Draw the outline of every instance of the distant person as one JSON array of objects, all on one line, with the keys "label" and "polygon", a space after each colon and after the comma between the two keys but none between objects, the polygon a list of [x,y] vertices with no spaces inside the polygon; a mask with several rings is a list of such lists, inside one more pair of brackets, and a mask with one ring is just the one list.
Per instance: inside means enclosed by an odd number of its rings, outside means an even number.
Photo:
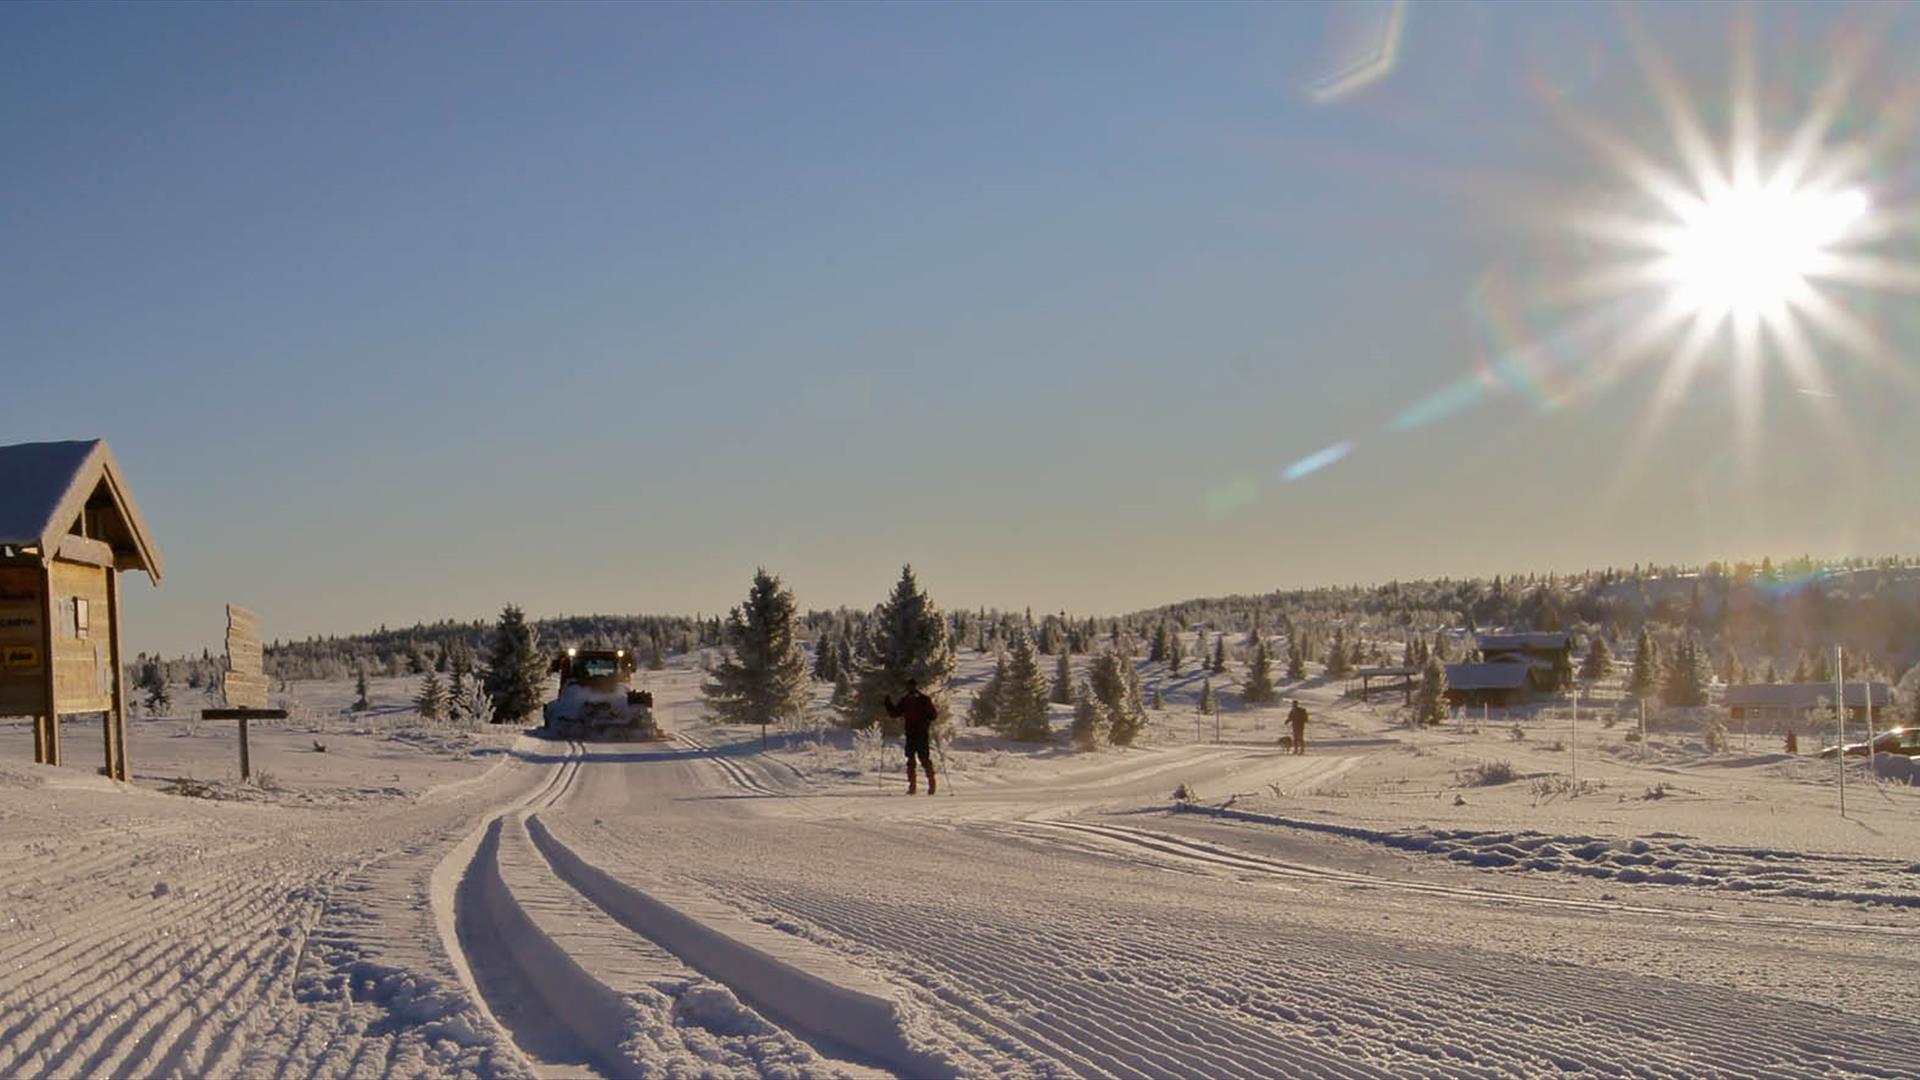
[{"label": "distant person", "polygon": [[1306,728],[1309,722],[1309,714],[1297,699],[1293,699],[1287,720],[1291,733],[1290,747],[1293,754],[1304,754]]},{"label": "distant person", "polygon": [[1785,752],[1789,754],[1798,754],[1798,744],[1796,732],[1791,729],[1785,734]]},{"label": "distant person", "polygon": [[903,720],[907,774],[909,782],[908,794],[917,794],[916,760],[924,767],[929,795],[934,795],[938,786],[930,754],[931,730],[937,716],[937,709],[930,697],[919,690],[916,680],[910,679],[906,683],[906,691],[897,704],[889,695],[883,699],[888,716]]}]

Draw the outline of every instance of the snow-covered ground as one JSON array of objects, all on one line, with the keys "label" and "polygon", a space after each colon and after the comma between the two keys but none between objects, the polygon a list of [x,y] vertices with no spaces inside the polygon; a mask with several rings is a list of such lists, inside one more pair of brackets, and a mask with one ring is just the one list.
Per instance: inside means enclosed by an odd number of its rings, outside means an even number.
[{"label": "snow-covered ground", "polygon": [[[659,697],[665,743],[584,745],[420,724],[404,708],[411,683],[374,681],[372,714],[344,715],[350,686],[295,685],[292,721],[253,727],[254,785],[240,785],[231,723],[135,720],[132,786],[91,775],[97,728],[68,729],[68,769],[33,768],[26,725],[0,724],[0,1075],[1209,1076],[1334,1075],[1920,1076],[1909,1013],[1920,962],[1920,789],[1855,773],[1840,817],[1832,763],[1780,755],[1770,741],[1711,755],[1685,736],[1657,736],[1645,750],[1597,719],[1539,718],[1415,734],[1320,682],[1287,687],[1277,708],[1197,718],[1198,679],[1142,670],[1168,699],[1140,748],[1082,753],[1020,746],[965,729],[946,750],[939,795],[906,797],[897,746],[876,749],[833,729],[717,729],[700,719],[697,667],[641,674]],[[1314,710],[1306,756],[1275,745],[1288,696]],[[987,657],[962,654],[961,694],[985,674]],[[1475,769],[1506,764],[1513,779],[1480,785]]]}]

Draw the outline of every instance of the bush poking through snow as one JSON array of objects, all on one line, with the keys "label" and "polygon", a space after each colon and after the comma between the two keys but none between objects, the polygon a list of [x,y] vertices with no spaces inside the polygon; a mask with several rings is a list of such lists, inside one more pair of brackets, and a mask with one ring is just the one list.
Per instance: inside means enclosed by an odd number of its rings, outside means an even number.
[{"label": "bush poking through snow", "polygon": [[1703,727],[1702,734],[1704,744],[1709,751],[1715,753],[1721,753],[1727,751],[1729,744],[1729,735],[1726,725],[1720,720],[1716,718],[1711,720]]},{"label": "bush poking through snow", "polygon": [[1645,800],[1656,800],[1664,798],[1669,794],[1671,789],[1663,782],[1657,782],[1647,788],[1642,797]]},{"label": "bush poking through snow", "polygon": [[1456,773],[1456,779],[1462,786],[1471,787],[1495,786],[1509,783],[1516,779],[1516,773],[1511,763],[1504,760],[1482,762]]},{"label": "bush poking through snow", "polygon": [[217,795],[211,785],[196,780],[189,776],[180,776],[170,780],[160,789],[162,793],[195,798],[213,798]]},{"label": "bush poking through snow", "polygon": [[1197,793],[1187,783],[1181,782],[1173,792],[1173,798],[1175,802],[1184,805],[1189,805],[1197,799]]},{"label": "bush poking through snow", "polygon": [[327,744],[318,739],[314,739],[312,742],[314,752],[319,753],[326,753],[328,749]]},{"label": "bush poking through snow", "polygon": [[1511,727],[1510,734],[1511,741],[1520,742],[1526,740],[1526,733],[1524,728],[1520,725],[1516,723]]},{"label": "bush poking through snow", "polygon": [[1563,797],[1569,799],[1596,792],[1604,788],[1604,784],[1586,780],[1576,781],[1564,776],[1552,776],[1533,781],[1528,787],[1536,806],[1557,797]]}]

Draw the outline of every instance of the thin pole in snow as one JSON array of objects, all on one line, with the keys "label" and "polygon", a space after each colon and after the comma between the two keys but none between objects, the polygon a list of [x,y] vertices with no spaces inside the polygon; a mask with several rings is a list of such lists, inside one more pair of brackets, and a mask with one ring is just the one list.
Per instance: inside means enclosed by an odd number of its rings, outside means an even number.
[{"label": "thin pole in snow", "polygon": [[1577,684],[1573,689],[1572,698],[1572,715],[1569,731],[1570,772],[1575,794],[1578,790],[1577,775],[1577,731],[1579,696],[1579,688]]},{"label": "thin pole in snow", "polygon": [[1868,780],[1877,784],[1878,776],[1874,765],[1875,759],[1875,731],[1871,685],[1863,676],[1862,684],[1863,696],[1863,707],[1865,711],[1867,735]]},{"label": "thin pole in snow", "polygon": [[1835,664],[1834,669],[1835,678],[1837,739],[1836,744],[1836,760],[1838,771],[1839,814],[1844,818],[1846,814],[1845,796],[1845,710],[1843,694],[1844,680],[1842,665],[1843,655],[1841,647],[1837,644],[1834,649]]}]

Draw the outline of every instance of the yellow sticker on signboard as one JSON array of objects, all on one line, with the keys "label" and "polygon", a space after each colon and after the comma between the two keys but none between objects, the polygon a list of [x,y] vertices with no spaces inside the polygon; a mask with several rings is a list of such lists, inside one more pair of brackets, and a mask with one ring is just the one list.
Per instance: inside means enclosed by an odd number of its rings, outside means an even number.
[{"label": "yellow sticker on signboard", "polygon": [[40,666],[40,653],[37,646],[25,645],[6,645],[3,650],[3,662],[5,669],[10,671],[25,670],[37,670]]}]

